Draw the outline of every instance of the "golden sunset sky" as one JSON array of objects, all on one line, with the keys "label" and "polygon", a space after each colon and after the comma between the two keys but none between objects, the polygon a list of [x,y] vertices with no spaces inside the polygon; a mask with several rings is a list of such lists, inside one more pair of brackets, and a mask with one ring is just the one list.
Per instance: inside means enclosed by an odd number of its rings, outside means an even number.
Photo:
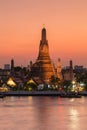
[{"label": "golden sunset sky", "polygon": [[5,63],[9,63],[12,58],[15,60],[15,65],[20,65],[27,66],[30,60],[31,60],[35,61],[37,59],[40,40],[41,40],[41,31],[43,27],[43,23],[44,24],[47,31],[47,38],[49,46],[50,55],[51,59],[55,62],[57,62],[58,58],[61,58],[62,64],[64,66],[68,65],[69,60],[73,59],[73,64],[84,65],[84,67],[87,67],[87,0],[0,0],[0,67],[3,67]]}]

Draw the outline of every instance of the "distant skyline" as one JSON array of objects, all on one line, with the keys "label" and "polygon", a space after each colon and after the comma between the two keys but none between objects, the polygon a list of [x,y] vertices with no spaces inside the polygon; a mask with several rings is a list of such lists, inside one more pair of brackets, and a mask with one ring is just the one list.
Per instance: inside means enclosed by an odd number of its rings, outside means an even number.
[{"label": "distant skyline", "polygon": [[27,66],[31,60],[34,61],[37,59],[41,37],[41,31],[44,24],[47,31],[47,38],[49,46],[50,56],[54,63],[57,62],[58,58],[60,58],[63,66],[69,65],[69,61],[72,60],[74,65],[82,65],[87,68],[87,1],[85,0],[33,0],[0,0],[0,68],[4,66],[5,63],[9,64],[12,58],[14,59],[15,63],[15,65],[20,65]]}]

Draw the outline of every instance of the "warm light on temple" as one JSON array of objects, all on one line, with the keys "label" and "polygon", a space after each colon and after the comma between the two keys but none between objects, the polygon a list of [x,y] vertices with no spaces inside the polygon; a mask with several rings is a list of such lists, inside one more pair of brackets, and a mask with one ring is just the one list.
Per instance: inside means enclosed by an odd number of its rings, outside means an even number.
[{"label": "warm light on temple", "polygon": [[14,82],[12,78],[9,78],[7,82],[7,85],[12,86],[10,87],[15,87],[16,85],[16,83]]}]

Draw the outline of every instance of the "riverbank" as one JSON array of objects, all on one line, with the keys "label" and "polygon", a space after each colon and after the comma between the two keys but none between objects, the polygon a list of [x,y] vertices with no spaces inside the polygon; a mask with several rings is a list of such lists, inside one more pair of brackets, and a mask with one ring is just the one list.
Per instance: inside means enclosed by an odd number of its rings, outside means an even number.
[{"label": "riverbank", "polygon": [[[0,94],[2,94],[6,96],[60,96],[61,94],[61,92],[57,91],[9,91],[7,92],[0,92]],[[87,96],[87,91],[85,91],[83,92],[78,93],[83,96]]]},{"label": "riverbank", "polygon": [[10,91],[8,92],[0,92],[0,94],[2,94],[6,96],[59,96],[60,94],[60,92],[56,91]]}]

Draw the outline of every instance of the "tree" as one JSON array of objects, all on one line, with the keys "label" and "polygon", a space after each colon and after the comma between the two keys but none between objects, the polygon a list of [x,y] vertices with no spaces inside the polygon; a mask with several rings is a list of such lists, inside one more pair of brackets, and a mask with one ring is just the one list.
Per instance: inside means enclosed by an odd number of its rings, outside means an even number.
[{"label": "tree", "polygon": [[71,80],[64,80],[66,81],[62,81],[64,82],[62,83],[64,91],[67,91],[69,87],[70,85],[71,87]]},{"label": "tree", "polygon": [[58,85],[59,87],[61,83],[59,78],[54,76],[51,76],[50,80],[51,86],[52,84],[54,89],[58,89]]}]

